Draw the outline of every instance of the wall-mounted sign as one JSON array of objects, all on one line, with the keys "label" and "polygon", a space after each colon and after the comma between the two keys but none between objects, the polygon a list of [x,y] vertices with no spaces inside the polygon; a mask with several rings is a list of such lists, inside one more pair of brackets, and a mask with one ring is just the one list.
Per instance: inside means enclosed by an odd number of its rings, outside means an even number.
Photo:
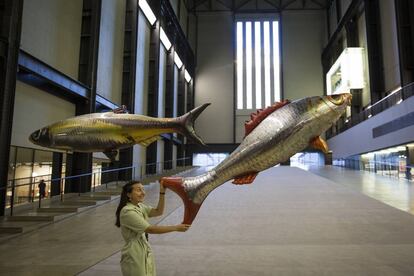
[{"label": "wall-mounted sign", "polygon": [[361,89],[365,86],[363,62],[364,48],[353,47],[344,49],[344,50],[328,72],[326,76],[327,95],[350,92],[350,89]]}]

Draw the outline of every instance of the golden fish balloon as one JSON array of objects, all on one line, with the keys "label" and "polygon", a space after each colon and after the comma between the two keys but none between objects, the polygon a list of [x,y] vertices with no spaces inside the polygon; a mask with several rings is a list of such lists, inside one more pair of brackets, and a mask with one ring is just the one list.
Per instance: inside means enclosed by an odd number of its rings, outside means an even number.
[{"label": "golden fish balloon", "polygon": [[161,138],[159,134],[172,133],[180,133],[196,143],[205,145],[201,138],[195,133],[194,126],[194,121],[209,104],[209,103],[202,105],[179,117],[175,118],[157,118],[134,114],[118,113],[115,110],[110,112],[87,114],[63,120],[37,130],[30,135],[29,140],[34,144],[54,149],[82,152],[103,152],[112,160],[114,160],[118,150],[138,144],[146,146]]}]

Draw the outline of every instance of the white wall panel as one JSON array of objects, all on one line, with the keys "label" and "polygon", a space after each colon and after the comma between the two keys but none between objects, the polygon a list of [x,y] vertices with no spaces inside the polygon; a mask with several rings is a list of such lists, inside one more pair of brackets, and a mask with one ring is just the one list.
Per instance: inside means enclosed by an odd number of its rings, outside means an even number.
[{"label": "white wall panel", "polygon": [[[148,70],[149,70],[150,28],[148,23],[145,17],[140,10],[138,17],[138,26],[137,49],[136,72],[135,106],[135,114],[147,114],[147,108],[148,100],[147,96],[148,90]],[[146,157],[146,149],[138,144],[133,147],[133,166],[140,168],[140,166],[145,165]],[[136,178],[141,177],[140,172],[136,170]]]},{"label": "white wall panel", "polygon": [[282,14],[282,58],[283,65],[282,70],[283,74],[284,98],[292,100],[309,96],[324,95],[321,59],[321,55],[323,47],[325,32],[324,33],[325,23],[324,24],[325,17],[323,11],[289,11]]},{"label": "white wall panel", "polygon": [[82,13],[82,0],[30,0],[24,1],[23,10],[21,42],[21,48],[37,58],[75,79],[78,79],[78,71],[81,31]]},{"label": "white wall panel", "polygon": [[395,0],[383,0],[379,1],[380,9],[380,14],[381,26],[382,30],[381,34],[383,57],[384,71],[383,73],[384,77],[385,91],[387,92],[391,91],[397,87],[401,84],[398,46],[397,25],[395,16],[390,16],[390,13],[395,14]]},{"label": "white wall panel", "polygon": [[233,22],[231,14],[221,13],[222,14],[199,15],[198,46],[197,67],[196,78],[195,105],[197,106],[208,102],[213,103],[200,116],[196,122],[196,130],[206,143],[233,143],[233,101],[234,97],[233,84]]},{"label": "white wall panel", "polygon": [[167,56],[166,51],[163,45],[161,44],[160,44],[159,65],[159,72],[158,93],[158,117],[165,117],[165,105],[166,75],[166,67],[167,63],[166,60]]},{"label": "white wall panel", "polygon": [[[165,97],[166,71],[166,67],[167,63],[166,60],[167,56],[166,51],[163,45],[161,43],[160,47],[159,64],[159,72],[158,95],[158,117],[165,117]],[[160,163],[164,161],[164,150],[165,146],[163,140],[158,140],[157,143],[157,163]]]},{"label": "white wall panel", "polygon": [[16,83],[16,90],[14,110],[11,144],[18,146],[45,149],[31,143],[28,139],[29,135],[36,130],[58,121],[75,116],[75,105],[69,102],[45,92],[37,89],[22,82],[18,81]]},{"label": "white wall panel", "polygon": [[365,13],[362,13],[357,22],[358,30],[358,34],[359,46],[364,48],[365,50],[364,61],[364,72],[366,84],[365,88],[363,88],[362,93],[362,106],[366,106],[370,104],[371,97],[370,96],[370,86],[369,71],[368,54],[367,41],[366,28],[366,24]]},{"label": "white wall panel", "polygon": [[118,104],[121,104],[123,59],[124,43],[125,6],[126,1],[103,0],[102,3],[101,26],[100,31],[98,65],[97,88],[98,94]]}]

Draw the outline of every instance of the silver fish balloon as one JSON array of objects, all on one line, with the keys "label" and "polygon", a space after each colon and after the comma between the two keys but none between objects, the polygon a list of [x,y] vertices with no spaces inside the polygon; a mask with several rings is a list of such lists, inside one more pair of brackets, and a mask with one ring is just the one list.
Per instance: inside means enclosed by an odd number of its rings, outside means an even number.
[{"label": "silver fish balloon", "polygon": [[202,203],[213,190],[227,181],[233,179],[233,184],[247,184],[252,183],[259,172],[274,166],[287,160],[296,153],[301,151],[310,146],[324,151],[328,150],[326,142],[320,136],[336,122],[345,112],[347,107],[351,102],[352,96],[348,93],[319,97],[318,96],[305,98],[291,102],[287,101],[277,103],[270,107],[251,115],[252,120],[246,123],[246,136],[239,146],[229,156],[213,169],[201,175],[194,177],[165,177],[160,180],[162,184],[176,193],[183,199],[185,211],[183,223],[188,224],[192,223]]},{"label": "silver fish balloon", "polygon": [[109,112],[88,114],[74,117],[55,123],[37,130],[30,135],[29,140],[34,144],[54,149],[83,152],[103,152],[112,160],[114,160],[119,149],[130,147],[136,144],[146,146],[160,138],[160,134],[177,132],[184,135],[193,141],[200,144],[204,144],[201,138],[195,133],[194,126],[194,121],[209,104],[209,103],[202,105],[179,117],[175,118],[157,118],[134,114],[120,113],[117,110]]}]

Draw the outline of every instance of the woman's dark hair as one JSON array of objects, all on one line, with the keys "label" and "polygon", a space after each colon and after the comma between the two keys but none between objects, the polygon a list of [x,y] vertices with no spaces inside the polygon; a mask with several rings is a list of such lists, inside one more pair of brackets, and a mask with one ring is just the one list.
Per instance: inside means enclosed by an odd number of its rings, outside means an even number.
[{"label": "woman's dark hair", "polygon": [[116,221],[115,225],[118,227],[120,227],[120,213],[122,209],[129,201],[127,194],[132,192],[133,187],[131,187],[135,184],[139,184],[142,182],[135,180],[131,180],[133,181],[130,181],[123,186],[121,195],[120,202],[117,208],[116,213]]}]

